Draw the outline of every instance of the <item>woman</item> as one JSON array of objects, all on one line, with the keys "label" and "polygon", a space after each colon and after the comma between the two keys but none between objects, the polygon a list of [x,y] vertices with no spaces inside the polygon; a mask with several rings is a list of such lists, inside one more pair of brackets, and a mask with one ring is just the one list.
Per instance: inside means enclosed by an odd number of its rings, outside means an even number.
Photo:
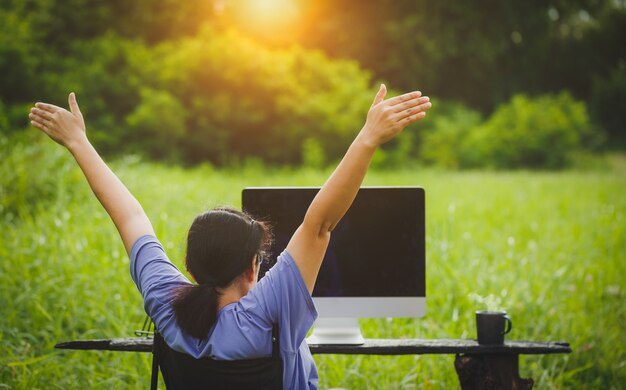
[{"label": "woman", "polygon": [[257,285],[257,278],[263,251],[269,244],[270,236],[267,226],[236,210],[225,208],[205,212],[194,220],[188,234],[186,267],[197,283],[192,285],[168,259],[161,245],[156,238],[151,224],[139,203],[103,161],[87,139],[84,121],[74,94],[68,96],[70,111],[50,104],[37,103],[29,115],[32,124],[70,151],[85,175],[94,193],[110,216],[118,230],[131,261],[131,275],[143,297],[146,311],[170,347],[195,357],[207,356],[215,359],[232,360],[271,356],[271,334],[273,323],[279,326],[280,352],[284,368],[283,381],[285,389],[317,388],[317,371],[308,347],[304,340],[317,315],[311,296],[331,233],[353,202],[377,147],[399,134],[406,126],[423,118],[431,105],[428,97],[422,97],[419,91],[384,100],[387,88],[382,84],[367,115],[366,122],[336,169],[313,200],[303,220],[275,265]]}]

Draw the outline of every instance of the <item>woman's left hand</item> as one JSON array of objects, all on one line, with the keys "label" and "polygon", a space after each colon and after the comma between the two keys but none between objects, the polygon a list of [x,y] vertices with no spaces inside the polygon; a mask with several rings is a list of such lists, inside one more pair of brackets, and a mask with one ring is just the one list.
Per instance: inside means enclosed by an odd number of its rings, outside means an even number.
[{"label": "woman's left hand", "polygon": [[385,84],[381,84],[380,88],[368,113],[366,122],[360,134],[368,145],[376,147],[390,140],[396,136],[407,126],[425,117],[426,113],[432,106],[429,97],[423,95],[418,91],[408,93],[389,99],[383,100],[387,92]]},{"label": "woman's left hand", "polygon": [[75,94],[71,92],[68,99],[70,111],[57,106],[45,103],[37,103],[31,110],[29,116],[32,125],[46,133],[51,138],[58,143],[69,148],[72,144],[86,139],[85,123],[76,100]]}]

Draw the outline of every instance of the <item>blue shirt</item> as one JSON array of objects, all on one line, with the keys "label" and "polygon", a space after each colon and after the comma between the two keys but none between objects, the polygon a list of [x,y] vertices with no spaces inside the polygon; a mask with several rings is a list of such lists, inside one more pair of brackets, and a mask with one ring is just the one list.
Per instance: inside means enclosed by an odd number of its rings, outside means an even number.
[{"label": "blue shirt", "polygon": [[277,264],[271,268],[249,293],[239,301],[225,306],[218,313],[217,323],[210,330],[207,339],[197,339],[184,333],[177,324],[172,304],[173,298],[172,289],[191,283],[168,259],[159,241],[154,236],[142,236],[133,245],[130,257],[130,270],[132,278],[143,297],[146,311],[169,346],[175,350],[188,354],[196,358],[205,357],[221,360],[247,359],[272,356],[271,333],[273,324],[277,323],[279,327],[280,353],[284,365],[283,383],[285,389],[317,389],[319,376],[308,346],[304,339],[318,314],[298,268],[290,254],[285,250],[278,258]]}]

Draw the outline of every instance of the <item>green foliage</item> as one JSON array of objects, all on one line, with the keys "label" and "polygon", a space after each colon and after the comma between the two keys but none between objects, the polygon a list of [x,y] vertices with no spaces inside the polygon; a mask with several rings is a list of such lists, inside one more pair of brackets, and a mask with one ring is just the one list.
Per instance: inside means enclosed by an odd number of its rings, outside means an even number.
[{"label": "green foliage", "polygon": [[[153,47],[109,33],[82,42],[70,41],[63,44],[64,55],[49,54],[38,59],[36,36],[30,35],[25,21],[24,38],[8,37],[0,46],[6,52],[0,67],[8,66],[3,82],[37,81],[31,91],[11,85],[0,85],[0,100],[5,101],[2,113],[5,128],[21,128],[27,124],[26,109],[32,102],[15,104],[26,99],[11,92],[18,89],[28,100],[35,98],[66,107],[65,97],[70,90],[75,91],[83,108],[91,138],[101,151],[108,153],[140,152],[154,158],[200,162],[228,163],[253,157],[276,163],[298,163],[302,161],[301,146],[306,138],[320,137],[326,156],[337,159],[362,123],[373,92],[369,88],[369,75],[351,61],[331,61],[321,53],[294,48],[282,50],[269,50],[234,32],[221,34],[208,27],[196,36],[163,43]],[[17,62],[7,52],[12,48],[22,50],[19,55],[34,64],[14,69],[23,73],[13,74],[10,68]],[[17,20],[12,13],[6,20]],[[47,69],[34,77],[39,68]]]},{"label": "green foliage", "polygon": [[[569,88],[579,96],[588,94],[588,82],[593,79],[592,117],[606,129],[613,147],[623,130],[621,112],[624,73],[616,66],[623,58],[619,37],[626,13],[614,5],[583,4],[536,7],[521,3],[489,7],[403,1],[362,3],[321,1],[301,7],[311,13],[301,31],[314,28],[316,32],[284,40],[298,44],[269,46],[244,34],[228,16],[236,12],[237,4],[207,1],[141,0],[131,3],[94,0],[85,8],[83,0],[9,0],[0,5],[0,126],[4,133],[27,126],[26,108],[37,100],[65,106],[67,93],[74,90],[86,116],[90,139],[105,155],[139,153],[152,158],[193,164],[205,162],[222,165],[254,159],[273,164],[299,164],[307,161],[305,140],[317,139],[325,162],[338,160],[362,124],[375,89],[371,87],[372,75],[361,64],[402,92],[419,86],[429,96],[454,99],[484,112],[521,90],[533,93]],[[521,162],[476,160],[495,153],[481,142],[477,150],[463,150],[460,141],[479,118],[469,111],[465,122],[451,108],[450,117],[432,125],[428,123],[448,113],[432,111],[428,118],[382,148],[376,155],[374,166],[403,166],[421,156],[424,161],[447,167],[495,165],[536,167],[564,165],[564,158],[542,162],[535,158]],[[546,50],[555,52],[564,60],[537,67],[538,59],[546,58]],[[582,20],[580,9],[603,23]],[[580,78],[581,68],[589,68],[591,77]],[[583,138],[580,143],[587,145],[596,141]],[[312,23],[318,18],[325,23]]]},{"label": "green foliage", "polygon": [[31,19],[20,15],[19,8],[25,8],[25,4],[15,1],[14,9],[7,9],[0,5],[0,76],[0,100],[10,104],[21,103],[28,100],[38,89],[36,73],[40,60],[38,59],[39,51],[37,45],[34,45],[35,30],[32,25]]},{"label": "green foliage", "polygon": [[140,93],[141,99],[139,104],[132,113],[127,116],[126,121],[129,134],[126,138],[137,148],[136,153],[149,152],[151,158],[172,160],[179,155],[180,151],[179,145],[186,135],[185,109],[178,100],[166,91],[147,89],[142,89]]},{"label": "green foliage", "polygon": [[89,40],[110,33],[124,37],[129,37],[152,43],[195,34],[201,25],[211,16],[214,5],[213,1],[201,0],[188,0],[183,2],[175,0],[136,0],[132,2],[103,0],[6,0],[0,5],[0,9],[6,7],[6,13],[19,20],[26,20],[35,27],[38,40],[51,50],[67,53],[75,40]]},{"label": "green foliage", "polygon": [[32,216],[36,209],[33,205],[41,207],[58,202],[66,202],[77,199],[71,188],[85,181],[70,155],[61,147],[50,141],[47,137],[32,130],[16,132],[10,136],[0,135],[0,154],[2,161],[0,168],[0,214],[6,218],[5,222]]},{"label": "green foliage", "polygon": [[[146,80],[150,78],[150,68],[146,65],[151,59],[148,48],[140,42],[122,39],[114,34],[108,34],[72,47],[73,54],[63,58],[56,64],[60,71],[48,75],[49,84],[54,86],[55,96],[50,102],[67,108],[67,95],[70,90],[76,92],[77,98],[86,120],[88,135],[102,152],[110,154],[118,152],[124,153],[127,147],[131,150],[135,150],[131,142],[133,135],[127,128],[126,117],[136,110],[141,102],[140,92],[151,85]],[[161,115],[155,111],[156,116]]]},{"label": "green foliage", "polygon": [[464,140],[460,157],[463,165],[470,167],[490,166],[497,168],[538,168],[557,169],[569,166],[572,153],[580,150],[583,146],[583,142],[592,138],[592,131],[585,105],[581,102],[575,101],[568,93],[564,92],[556,96],[548,95],[531,99],[522,95],[515,96],[510,103],[500,106],[484,124],[473,129]]},{"label": "green foliage", "polygon": [[325,165],[326,159],[325,155],[324,150],[320,142],[313,138],[307,138],[303,143],[302,147],[303,165],[310,168],[321,168]]},{"label": "green foliage", "polygon": [[415,165],[417,152],[416,151],[419,138],[419,134],[416,134],[416,129],[422,126],[412,126],[405,129],[401,135],[382,145],[375,153],[371,163],[371,167],[376,168],[384,168],[382,169],[405,167],[408,165]]},{"label": "green foliage", "polygon": [[1,99],[0,101],[0,134],[7,132],[8,132],[9,128],[9,119],[6,110],[5,106],[2,101]]},{"label": "green foliage", "polygon": [[597,78],[594,80],[590,105],[591,112],[596,121],[608,132],[607,136],[611,142],[608,146],[614,149],[626,147],[626,68],[622,68],[612,72],[607,78]]},{"label": "green foliage", "polygon": [[[354,62],[331,60],[320,52],[293,47],[288,49],[268,49],[235,32],[218,33],[208,25],[196,35],[151,46],[110,33],[82,42],[63,46],[71,55],[54,57],[53,72],[45,72],[37,78],[47,88],[38,99],[52,95],[48,102],[67,107],[66,98],[68,91],[75,91],[86,119],[89,137],[104,154],[140,153],[155,159],[196,163],[207,161],[218,164],[229,164],[255,157],[266,162],[295,164],[303,162],[302,146],[306,139],[316,138],[324,151],[324,159],[333,160],[341,156],[363,123],[374,93],[370,85],[370,75]],[[10,128],[23,128],[27,123],[27,108],[30,102],[3,108]]]},{"label": "green foliage", "polygon": [[465,141],[474,128],[483,122],[480,113],[470,109],[459,103],[435,103],[432,110],[428,115],[431,122],[428,129],[423,132],[420,156],[426,163],[448,168],[458,168],[463,166],[463,162],[464,145]]},{"label": "green foliage", "polygon": [[[332,61],[319,52],[303,50],[297,47],[280,50],[270,50],[234,32],[219,34],[207,27],[198,36],[160,45],[153,49],[148,71],[153,76],[151,83],[168,92],[186,109],[186,135],[182,141],[183,156],[186,161],[194,163],[208,160],[217,164],[256,157],[272,163],[298,163],[302,161],[302,145],[306,139],[316,138],[324,150],[325,158],[334,159],[341,155],[362,124],[374,93],[369,86],[370,75],[352,61]],[[159,138],[167,135],[167,129],[161,126],[154,130]]]},{"label": "green foliage", "polygon": [[418,87],[432,96],[461,102],[486,114],[515,94],[524,93],[533,95],[551,93],[566,89],[571,91],[576,98],[587,100],[591,93],[594,76],[602,77],[625,66],[626,52],[623,38],[626,34],[626,8],[622,2],[589,0],[550,2],[436,2],[425,0],[386,0],[367,2],[356,0],[317,0],[314,23],[299,40],[309,47],[321,48],[335,57],[356,59],[366,68],[395,87],[406,90]]},{"label": "green foliage", "polygon": [[487,167],[501,169],[519,168],[542,169],[558,169],[571,166],[575,159],[589,158],[589,153],[595,151],[604,138],[590,122],[584,102],[574,100],[569,93],[563,92],[558,95],[546,95],[533,98],[518,94],[508,103],[501,106],[487,119],[483,120],[479,112],[472,110],[461,104],[445,102],[434,104],[434,108],[429,114],[431,121],[422,135],[420,150],[420,158],[426,163],[448,168],[466,168]]}]

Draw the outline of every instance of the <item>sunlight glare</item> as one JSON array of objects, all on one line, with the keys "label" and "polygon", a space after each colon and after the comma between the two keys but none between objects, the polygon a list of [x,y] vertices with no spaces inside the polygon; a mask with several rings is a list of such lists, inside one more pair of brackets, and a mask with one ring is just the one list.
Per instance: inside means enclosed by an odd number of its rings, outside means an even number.
[{"label": "sunlight glare", "polygon": [[293,36],[298,34],[303,12],[302,0],[241,0],[236,3],[233,22],[241,30],[270,42],[276,42],[290,40]]}]

